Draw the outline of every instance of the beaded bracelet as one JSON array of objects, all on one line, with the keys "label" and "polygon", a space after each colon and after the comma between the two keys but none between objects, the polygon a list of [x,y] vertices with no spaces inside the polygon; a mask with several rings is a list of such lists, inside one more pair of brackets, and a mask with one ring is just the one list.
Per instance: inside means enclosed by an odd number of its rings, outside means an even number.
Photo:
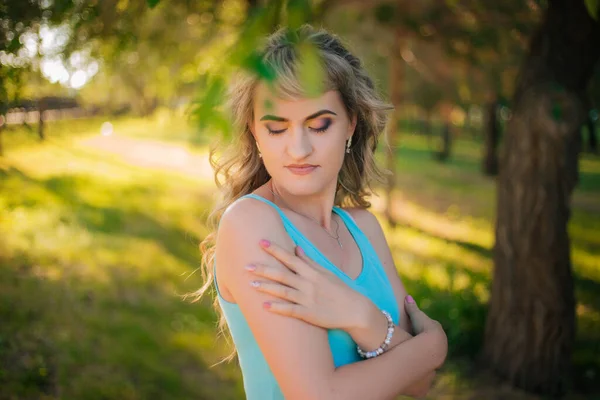
[{"label": "beaded bracelet", "polygon": [[387,326],[388,326],[386,338],[380,347],[372,351],[366,352],[362,350],[358,345],[357,347],[357,351],[360,356],[367,359],[376,357],[384,353],[388,347],[390,343],[395,329],[395,325],[391,316],[387,311],[381,310],[387,320]]}]

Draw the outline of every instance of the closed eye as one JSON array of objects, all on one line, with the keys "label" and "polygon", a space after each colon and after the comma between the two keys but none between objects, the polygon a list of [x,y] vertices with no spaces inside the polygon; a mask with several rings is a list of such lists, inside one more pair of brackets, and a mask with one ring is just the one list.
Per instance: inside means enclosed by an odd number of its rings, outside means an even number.
[{"label": "closed eye", "polygon": [[316,132],[321,133],[326,131],[331,125],[332,124],[332,120],[328,118],[326,119],[324,119],[324,123],[319,127],[317,128],[310,127],[308,128],[314,132]]},{"label": "closed eye", "polygon": [[[322,123],[319,127],[315,127],[309,126],[309,129],[314,132],[320,133],[324,132],[330,127],[332,123],[332,119],[326,118],[325,118]],[[269,125],[265,125],[270,135],[275,135],[280,134],[286,131],[287,127],[280,129],[272,129]]]},{"label": "closed eye", "polygon": [[276,130],[274,130],[270,129],[267,125],[267,129],[269,133],[269,134],[273,135],[278,134],[285,132],[286,129]]}]

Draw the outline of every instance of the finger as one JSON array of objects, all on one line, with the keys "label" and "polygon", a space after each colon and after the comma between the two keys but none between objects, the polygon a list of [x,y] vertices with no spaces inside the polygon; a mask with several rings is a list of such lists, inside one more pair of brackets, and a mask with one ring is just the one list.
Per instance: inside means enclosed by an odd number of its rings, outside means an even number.
[{"label": "finger", "polygon": [[292,271],[287,268],[279,266],[273,266],[261,264],[251,264],[246,267],[247,270],[251,272],[255,275],[267,278],[270,280],[284,284],[295,288],[299,288],[299,277]]},{"label": "finger", "polygon": [[278,283],[265,281],[252,281],[250,285],[257,289],[256,290],[264,293],[269,294],[284,300],[295,303],[300,303],[301,299],[301,293],[297,289],[283,285]]},{"label": "finger", "polygon": [[277,259],[287,267],[293,271],[299,274],[301,260],[292,253],[284,249],[280,246],[267,240],[261,240],[259,243],[262,248],[268,253]]},{"label": "finger", "polygon": [[413,321],[419,317],[421,312],[413,298],[409,295],[408,294],[405,298],[405,309],[411,321]]},{"label": "finger", "polygon": [[295,247],[295,252],[296,256],[303,260],[305,263],[312,267],[317,267],[318,265],[315,261],[308,257],[300,245]]},{"label": "finger", "polygon": [[303,270],[302,275],[310,279],[319,279],[314,275],[309,275],[317,272],[321,274],[332,276],[337,276],[333,272],[325,268],[309,257],[300,246],[296,246],[295,251],[296,255],[310,267]]},{"label": "finger", "polygon": [[291,317],[299,319],[303,319],[305,314],[305,307],[298,304],[286,302],[279,302],[272,301],[263,303],[263,307],[269,311],[277,314]]}]

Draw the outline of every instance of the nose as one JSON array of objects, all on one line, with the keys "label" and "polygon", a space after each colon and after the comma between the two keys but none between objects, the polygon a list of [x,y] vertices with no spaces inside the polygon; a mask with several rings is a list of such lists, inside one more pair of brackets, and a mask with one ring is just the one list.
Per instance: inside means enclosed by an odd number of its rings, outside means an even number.
[{"label": "nose", "polygon": [[292,135],[289,135],[289,141],[287,146],[287,150],[288,154],[292,159],[296,160],[300,160],[304,159],[310,155],[313,151],[313,147],[310,141],[309,133],[304,129],[305,128],[301,126],[293,129]]}]

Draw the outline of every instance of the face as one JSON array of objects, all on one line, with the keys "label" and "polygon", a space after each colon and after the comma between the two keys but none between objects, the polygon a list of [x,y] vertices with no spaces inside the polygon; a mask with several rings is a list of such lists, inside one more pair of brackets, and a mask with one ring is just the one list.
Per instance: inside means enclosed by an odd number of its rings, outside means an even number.
[{"label": "face", "polygon": [[292,194],[300,196],[318,195],[336,187],[338,174],[344,159],[346,141],[352,136],[356,124],[354,119],[350,120],[338,91],[327,91],[321,97],[292,100],[284,100],[276,97],[266,85],[261,84],[257,87],[254,99],[254,119],[251,124],[251,129],[262,154],[262,159],[276,186]]}]

